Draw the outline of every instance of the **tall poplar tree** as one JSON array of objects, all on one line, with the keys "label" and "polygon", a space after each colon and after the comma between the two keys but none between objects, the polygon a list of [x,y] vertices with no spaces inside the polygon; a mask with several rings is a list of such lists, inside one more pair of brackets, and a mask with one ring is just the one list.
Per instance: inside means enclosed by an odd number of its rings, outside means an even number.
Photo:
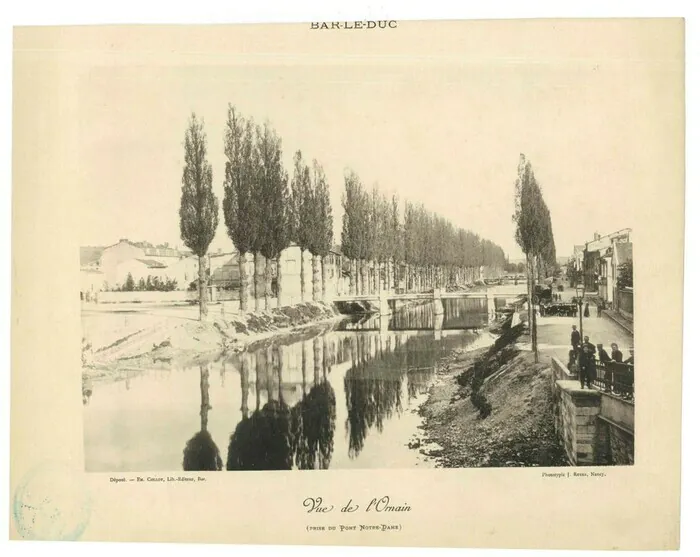
[{"label": "tall poplar tree", "polygon": [[198,257],[199,273],[198,272],[199,291],[200,321],[207,316],[206,253],[218,227],[218,201],[212,190],[212,168],[207,159],[207,140],[202,121],[193,113],[186,131],[184,144],[185,164],[183,168],[181,202],[179,214],[181,238],[186,246]]},{"label": "tall poplar tree", "polygon": [[313,165],[313,181],[311,195],[313,216],[311,221],[316,224],[311,228],[311,239],[309,250],[313,256],[312,263],[312,273],[313,281],[312,289],[314,301],[326,296],[326,278],[325,259],[331,251],[333,236],[333,226],[329,187],[323,168],[315,159]]},{"label": "tall poplar tree", "polygon": [[542,197],[540,188],[530,162],[521,153],[518,169],[518,178],[515,185],[515,211],[513,217],[516,226],[515,237],[516,241],[526,255],[526,265],[527,271],[529,319],[531,336],[532,348],[535,355],[535,361],[538,361],[536,313],[533,306],[534,282],[537,259],[542,256],[546,249],[548,241],[551,236],[551,223],[548,227],[549,212]]},{"label": "tall poplar tree", "polygon": [[265,309],[270,309],[270,303],[272,276],[272,260],[276,260],[277,270],[277,304],[279,308],[282,303],[282,284],[281,253],[289,244],[288,208],[289,203],[288,180],[286,172],[283,167],[282,156],[281,140],[269,124],[265,124],[258,134],[259,170],[259,186],[258,191],[263,211],[259,211],[259,217],[263,217],[260,229],[260,251],[265,258],[265,270],[264,274],[265,282]]},{"label": "tall poplar tree", "polygon": [[257,212],[256,187],[257,171],[255,161],[254,128],[252,121],[247,120],[229,104],[225,135],[225,145],[224,149],[227,160],[225,168],[223,205],[225,222],[228,234],[238,252],[240,279],[240,303],[241,311],[248,311],[249,287],[247,263],[247,255],[255,249],[257,241]]},{"label": "tall poplar tree", "polygon": [[363,203],[362,199],[363,195],[362,185],[358,175],[349,169],[345,174],[345,188],[342,203],[344,212],[342,221],[341,244],[341,250],[344,256],[350,260],[351,267],[350,272],[350,293],[353,295],[361,293],[358,281],[358,262],[362,253]]},{"label": "tall poplar tree", "polygon": [[396,268],[403,259],[404,252],[403,245],[403,238],[399,208],[399,200],[397,196],[393,194],[391,202],[391,217],[389,246],[391,250],[391,262],[390,283],[389,288],[394,289],[398,288],[399,278],[399,274]]},{"label": "tall poplar tree", "polygon": [[300,247],[300,288],[301,302],[305,301],[306,293],[305,251],[309,250],[313,240],[314,228],[314,217],[313,194],[309,167],[304,162],[301,151],[296,151],[294,159],[294,168],[291,186],[293,213],[294,211],[292,240]]}]

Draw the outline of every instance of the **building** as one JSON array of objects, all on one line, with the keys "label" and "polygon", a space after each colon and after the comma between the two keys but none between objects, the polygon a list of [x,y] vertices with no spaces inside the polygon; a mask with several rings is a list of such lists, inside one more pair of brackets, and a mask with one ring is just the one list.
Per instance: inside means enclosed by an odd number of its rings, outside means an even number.
[{"label": "building", "polygon": [[208,255],[208,261],[210,272],[211,284],[220,288],[238,288],[240,285],[240,274],[239,259],[237,254],[233,252],[223,253],[220,249],[217,253]]},{"label": "building", "polygon": [[80,262],[81,300],[88,301],[95,301],[98,292],[104,289],[105,278],[101,268],[101,258],[104,248],[96,246],[85,246],[80,248]]},{"label": "building", "polygon": [[585,245],[574,245],[573,253],[572,258],[574,265],[574,269],[579,272],[583,272],[583,256],[585,248]]},{"label": "building", "polygon": [[198,278],[199,260],[197,256],[192,255],[183,257],[167,266],[166,271],[167,278],[177,280],[176,289],[179,290],[187,290],[192,282]]},{"label": "building", "polygon": [[[199,258],[190,251],[183,251],[165,244],[155,246],[147,242],[133,242],[127,239],[122,239],[115,244],[105,247],[86,246],[80,248],[81,272],[81,292],[118,289],[122,287],[130,273],[137,287],[141,279],[147,280],[148,276],[157,277],[162,281],[175,279],[177,290],[187,290],[193,281],[198,280]],[[296,303],[301,299],[300,275],[301,269],[301,250],[297,245],[291,245],[280,254],[281,277],[277,277],[277,260],[271,265],[272,277],[272,295],[277,296],[278,279],[282,282],[283,304]],[[219,289],[236,290],[240,287],[240,275],[239,256],[235,251],[224,252],[220,249],[205,258],[211,284]],[[327,297],[349,292],[349,278],[342,270],[342,255],[339,246],[335,245],[324,259]],[[304,250],[304,275],[306,300],[311,300],[313,275],[312,255]],[[265,257],[258,257],[258,297],[264,297],[265,281]],[[254,282],[253,256],[248,253],[248,276],[250,281],[251,295]]]},{"label": "building", "polygon": [[586,291],[595,293],[606,302],[612,302],[613,298],[614,279],[613,268],[613,249],[615,244],[622,243],[632,243],[631,229],[626,228],[604,236],[595,232],[593,241],[586,242],[583,253],[583,266],[584,284]]},{"label": "building", "polygon": [[619,287],[617,283],[620,273],[620,266],[633,263],[633,242],[620,242],[613,245],[612,264],[612,272],[613,290],[612,303],[613,309],[621,314],[628,319],[632,320],[634,311],[633,304],[633,287]]},{"label": "building", "polygon": [[[190,251],[176,249],[167,244],[156,245],[146,242],[132,242],[127,239],[121,239],[118,243],[105,247],[86,246],[80,248],[81,271],[87,277],[87,271],[100,271],[100,290],[109,290],[118,288],[124,284],[129,272],[137,283],[142,277],[145,281],[148,276],[157,277],[163,280],[174,279],[178,281],[178,288],[186,289],[193,275],[197,276],[193,266],[197,259]],[[95,287],[96,277],[82,281]]]},{"label": "building", "polygon": [[117,277],[123,277],[123,279],[117,282],[116,285],[124,285],[130,274],[137,286],[140,281],[147,281],[148,277],[152,279],[157,277],[159,280],[164,281],[168,278],[167,273],[167,266],[155,260],[139,258],[130,258],[116,264],[115,269],[115,273]]}]

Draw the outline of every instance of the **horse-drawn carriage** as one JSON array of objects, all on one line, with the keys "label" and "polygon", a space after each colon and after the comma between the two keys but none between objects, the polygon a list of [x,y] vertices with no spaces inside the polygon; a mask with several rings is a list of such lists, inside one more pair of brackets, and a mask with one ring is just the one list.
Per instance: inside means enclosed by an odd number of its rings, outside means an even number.
[{"label": "horse-drawn carriage", "polygon": [[564,302],[551,302],[540,305],[540,316],[547,316],[575,317],[577,314],[577,305],[572,303]]}]

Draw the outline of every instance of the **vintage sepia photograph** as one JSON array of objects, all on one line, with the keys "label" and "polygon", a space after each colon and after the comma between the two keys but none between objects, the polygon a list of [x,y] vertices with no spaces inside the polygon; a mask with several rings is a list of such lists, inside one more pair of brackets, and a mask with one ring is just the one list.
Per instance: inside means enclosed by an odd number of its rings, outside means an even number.
[{"label": "vintage sepia photograph", "polygon": [[682,19],[565,19],[414,21],[395,19],[328,20],[318,17],[302,23],[195,25],[100,25],[15,28],[13,49],[12,321],[10,534],[13,539],[190,543],[554,549],[670,549],[679,543],[684,236],[685,31]]},{"label": "vintage sepia photograph", "polygon": [[[367,62],[310,57],[292,66],[266,58],[257,63],[225,51],[214,62],[181,55],[162,65],[130,63],[91,68],[78,83],[81,208],[79,260],[82,333],[82,385],[85,471],[92,472],[146,472],[326,469],[617,466],[635,464],[634,235],[626,205],[636,173],[635,155],[606,131],[614,125],[621,136],[634,136],[639,100],[634,95],[610,96],[611,87],[634,73],[634,66],[620,74],[620,65],[578,67],[499,60],[477,64],[454,53],[440,60],[377,57]],[[323,33],[326,29],[299,25],[299,33]]]}]

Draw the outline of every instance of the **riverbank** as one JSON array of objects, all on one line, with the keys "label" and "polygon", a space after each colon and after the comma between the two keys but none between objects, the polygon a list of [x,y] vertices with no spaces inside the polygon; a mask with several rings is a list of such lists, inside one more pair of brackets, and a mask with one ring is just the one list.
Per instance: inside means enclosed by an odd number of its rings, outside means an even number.
[{"label": "riverbank", "polygon": [[137,330],[126,330],[108,345],[94,347],[88,340],[83,339],[83,374],[94,379],[117,378],[124,369],[131,371],[161,363],[181,365],[207,361],[223,353],[243,351],[250,345],[278,335],[289,335],[316,326],[329,326],[335,321],[344,318],[331,305],[320,302],[308,302],[270,310],[252,314],[217,316],[215,307],[210,307],[210,318],[205,321],[171,318]]},{"label": "riverbank", "polygon": [[533,353],[517,350],[516,345],[524,330],[521,325],[514,328],[505,328],[491,347],[473,351],[457,350],[438,364],[437,378],[432,386],[427,400],[419,411],[423,418],[424,444],[433,448],[420,450],[435,459],[440,467],[562,466],[569,464],[555,434],[548,363],[535,363]]}]

